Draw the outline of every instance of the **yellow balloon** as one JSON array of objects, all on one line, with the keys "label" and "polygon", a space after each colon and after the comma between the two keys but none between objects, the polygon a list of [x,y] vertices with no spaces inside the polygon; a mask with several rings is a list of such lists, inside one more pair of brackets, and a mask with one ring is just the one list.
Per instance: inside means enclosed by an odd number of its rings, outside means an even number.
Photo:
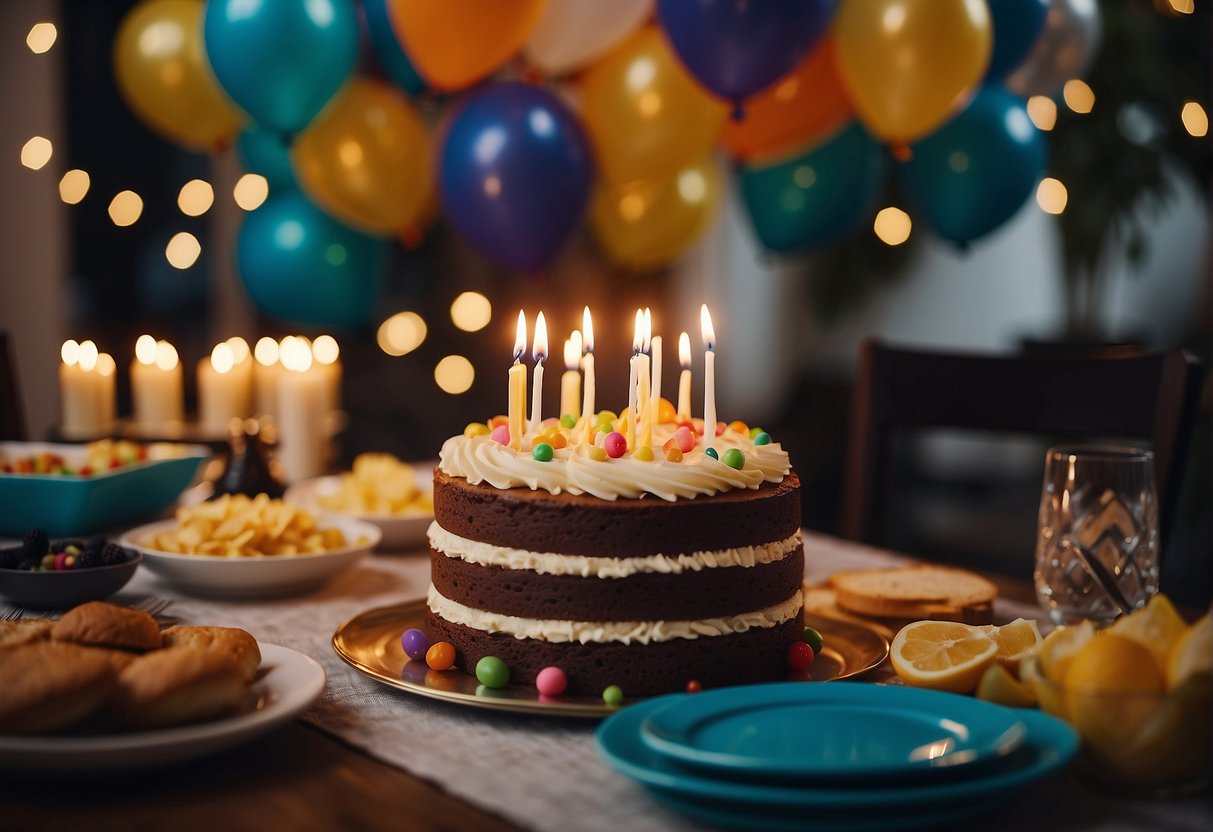
[{"label": "yellow balloon", "polygon": [[292,163],[301,188],[316,204],[334,216],[361,230],[383,235],[404,232],[422,223],[433,201],[433,181],[430,136],[423,119],[402,93],[386,83],[358,77],[351,80],[296,140],[292,148]]},{"label": "yellow balloon", "polygon": [[887,141],[907,143],[927,135],[966,104],[985,74],[992,47],[992,26],[986,0],[862,0],[842,3],[835,17],[833,31],[837,46],[839,65],[858,115],[873,134]]},{"label": "yellow balloon", "polygon": [[122,22],[115,41],[113,57],[117,85],[128,105],[148,126],[181,145],[195,150],[219,150],[228,146],[244,121],[242,113],[223,93],[208,63],[203,42],[202,23],[205,4],[202,0],[151,0],[135,7]]},{"label": "yellow balloon", "polygon": [[681,65],[658,28],[650,25],[642,28],[585,72],[579,85],[584,122],[594,144],[600,172],[612,183],[669,178],[672,172],[707,155],[717,141],[729,109],[727,104],[706,92]]},{"label": "yellow balloon", "polygon": [[633,182],[623,185],[601,187],[595,195],[591,209],[591,222],[597,238],[613,261],[625,266],[642,269],[666,265],[699,239],[711,225],[721,202],[724,186],[719,170],[711,157],[706,157],[661,180]]}]

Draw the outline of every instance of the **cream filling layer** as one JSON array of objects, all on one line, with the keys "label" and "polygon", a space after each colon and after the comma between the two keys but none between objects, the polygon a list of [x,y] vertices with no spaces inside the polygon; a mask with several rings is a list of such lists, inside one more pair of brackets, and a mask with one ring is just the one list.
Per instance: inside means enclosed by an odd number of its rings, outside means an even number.
[{"label": "cream filling layer", "polygon": [[666,424],[654,427],[654,460],[640,461],[629,455],[615,459],[594,460],[589,457],[589,446],[577,443],[555,451],[551,461],[534,460],[530,451],[516,451],[486,436],[454,436],[445,441],[440,453],[439,468],[449,476],[464,477],[471,485],[486,482],[496,488],[524,487],[553,493],[590,494],[601,499],[637,498],[647,493],[668,501],[710,495],[733,489],[757,489],[764,481],[778,482],[791,471],[788,455],[778,443],[756,446],[748,436],[728,430],[710,442],[721,458],[730,448],[741,450],[745,458],[742,469],[735,469],[705,454],[702,443],[676,463],[664,459],[661,446],[673,433]]},{"label": "cream filling layer", "polygon": [[431,584],[427,594],[427,605],[433,613],[447,621],[492,634],[507,634],[519,639],[532,639],[555,643],[602,643],[645,644],[682,639],[721,636],[777,626],[799,615],[804,604],[800,590],[785,601],[767,608],[728,617],[677,621],[632,621],[598,622],[527,618],[498,614],[469,607],[445,597]]},{"label": "cream filling layer", "polygon": [[615,579],[644,573],[679,574],[707,569],[737,567],[746,568],[780,561],[802,545],[799,531],[784,540],[760,545],[673,555],[658,554],[619,558],[561,554],[502,547],[461,537],[445,530],[434,521],[429,528],[428,535],[431,546],[441,554],[484,566],[518,570],[530,570],[541,574]]}]

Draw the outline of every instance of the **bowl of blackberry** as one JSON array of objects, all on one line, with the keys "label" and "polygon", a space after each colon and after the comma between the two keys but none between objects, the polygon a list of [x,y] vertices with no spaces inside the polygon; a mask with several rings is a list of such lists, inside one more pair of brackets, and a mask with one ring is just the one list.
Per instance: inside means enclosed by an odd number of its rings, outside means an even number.
[{"label": "bowl of blackberry", "polygon": [[120,546],[99,536],[86,539],[51,539],[39,528],[26,533],[21,544],[0,547],[0,594],[12,604],[31,610],[57,610],[66,609],[87,601],[106,598],[118,591],[131,579],[143,558],[140,552]]}]

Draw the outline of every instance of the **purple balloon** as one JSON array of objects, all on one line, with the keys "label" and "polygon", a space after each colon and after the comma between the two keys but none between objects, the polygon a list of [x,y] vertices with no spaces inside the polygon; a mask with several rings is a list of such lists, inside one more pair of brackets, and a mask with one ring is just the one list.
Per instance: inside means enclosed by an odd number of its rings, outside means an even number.
[{"label": "purple balloon", "polygon": [[739,104],[741,100],[769,86],[788,73],[802,61],[827,31],[835,6],[835,0],[658,0],[658,15],[660,23],[683,62],[701,83],[710,90]]},{"label": "purple balloon", "polygon": [[534,271],[546,266],[566,242],[579,223],[588,201],[593,173],[592,152],[582,128],[569,108],[547,89],[519,82],[507,82],[487,86],[465,97],[454,112],[441,143],[439,169],[440,191],[446,214],[459,232],[490,258],[517,270]]}]

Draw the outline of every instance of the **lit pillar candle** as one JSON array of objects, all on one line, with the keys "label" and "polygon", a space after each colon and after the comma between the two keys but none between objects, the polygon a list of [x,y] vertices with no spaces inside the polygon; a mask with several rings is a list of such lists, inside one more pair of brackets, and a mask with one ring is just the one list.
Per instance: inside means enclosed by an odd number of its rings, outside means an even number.
[{"label": "lit pillar candle", "polygon": [[677,408],[678,421],[691,420],[691,352],[689,336],[687,332],[680,332],[678,347],[681,370],[679,381]]},{"label": "lit pillar candle", "polygon": [[275,419],[277,412],[277,385],[281,367],[279,362],[280,344],[272,338],[267,336],[259,339],[254,349],[253,383],[254,387],[254,415],[260,417],[265,415]]},{"label": "lit pillar candle", "polygon": [[[60,401],[61,407],[60,430],[66,438],[89,438],[100,434],[100,410],[96,384],[89,369],[82,366],[83,353],[90,355],[89,361],[94,365],[97,359],[95,344],[90,352],[74,340],[67,340],[61,347],[61,364],[59,370]],[[86,341],[85,346],[93,343]]]},{"label": "lit pillar candle", "polygon": [[544,314],[540,311],[537,318],[532,354],[536,363],[533,372],[533,378],[532,403],[530,417],[530,430],[538,431],[542,418],[542,392],[544,368],[542,363],[547,359],[548,347],[547,329]]},{"label": "lit pillar candle", "polygon": [[717,421],[714,382],[714,361],[715,335],[709,311],[705,303],[701,308],[701,333],[705,351],[704,404],[704,433],[705,443],[710,447],[716,434],[716,427]]},{"label": "lit pillar candle", "polygon": [[525,354],[526,328],[525,314],[520,309],[516,331],[516,338],[513,352],[514,362],[508,372],[508,414],[509,446],[515,450],[521,450],[521,441],[526,425],[526,368],[521,362],[521,358]]},{"label": "lit pillar candle", "polygon": [[244,379],[236,371],[235,353],[228,342],[221,342],[214,347],[210,355],[200,360],[197,369],[197,378],[199,425],[204,432],[214,436],[226,434],[230,421],[234,418],[244,418],[249,409],[249,389],[242,383]]},{"label": "lit pillar candle", "polygon": [[583,310],[583,320],[582,335],[585,354],[583,360],[584,384],[582,416],[584,423],[584,442],[590,443],[593,437],[595,406],[595,365],[593,352],[594,348],[594,336],[590,311],[586,305]]},{"label": "lit pillar candle", "polygon": [[234,336],[225,341],[233,353],[233,373],[239,393],[239,400],[243,409],[235,415],[245,419],[253,415],[253,361],[249,345],[242,337]]},{"label": "lit pillar candle", "polygon": [[331,414],[341,409],[341,383],[343,371],[339,356],[340,350],[338,343],[331,335],[319,335],[311,345],[314,361],[313,368],[324,378],[325,392],[325,405],[326,414]]},{"label": "lit pillar candle", "polygon": [[639,426],[639,447],[652,448],[652,425],[654,414],[651,397],[651,386],[650,357],[647,351],[650,347],[651,315],[647,308],[641,320],[642,352],[637,358],[637,405],[640,409],[637,419]]},{"label": "lit pillar candle", "polygon": [[135,423],[144,431],[161,431],[184,420],[184,396],[183,371],[176,349],[165,340],[156,341],[149,335],[142,335],[136,342],[135,353],[136,357],[131,366],[131,381]]},{"label": "lit pillar candle", "polygon": [[561,378],[561,400],[560,415],[572,415],[575,420],[580,417],[580,386],[581,378],[578,367],[581,356],[581,335],[579,330],[574,330],[570,338],[565,340],[563,354],[566,369]]},{"label": "lit pillar candle", "polygon": [[327,436],[325,430],[325,392],[323,375],[313,371],[313,357],[309,342],[304,338],[287,337],[280,346],[280,359],[283,370],[277,381],[278,456],[284,479],[290,484],[322,474],[326,457]]}]

